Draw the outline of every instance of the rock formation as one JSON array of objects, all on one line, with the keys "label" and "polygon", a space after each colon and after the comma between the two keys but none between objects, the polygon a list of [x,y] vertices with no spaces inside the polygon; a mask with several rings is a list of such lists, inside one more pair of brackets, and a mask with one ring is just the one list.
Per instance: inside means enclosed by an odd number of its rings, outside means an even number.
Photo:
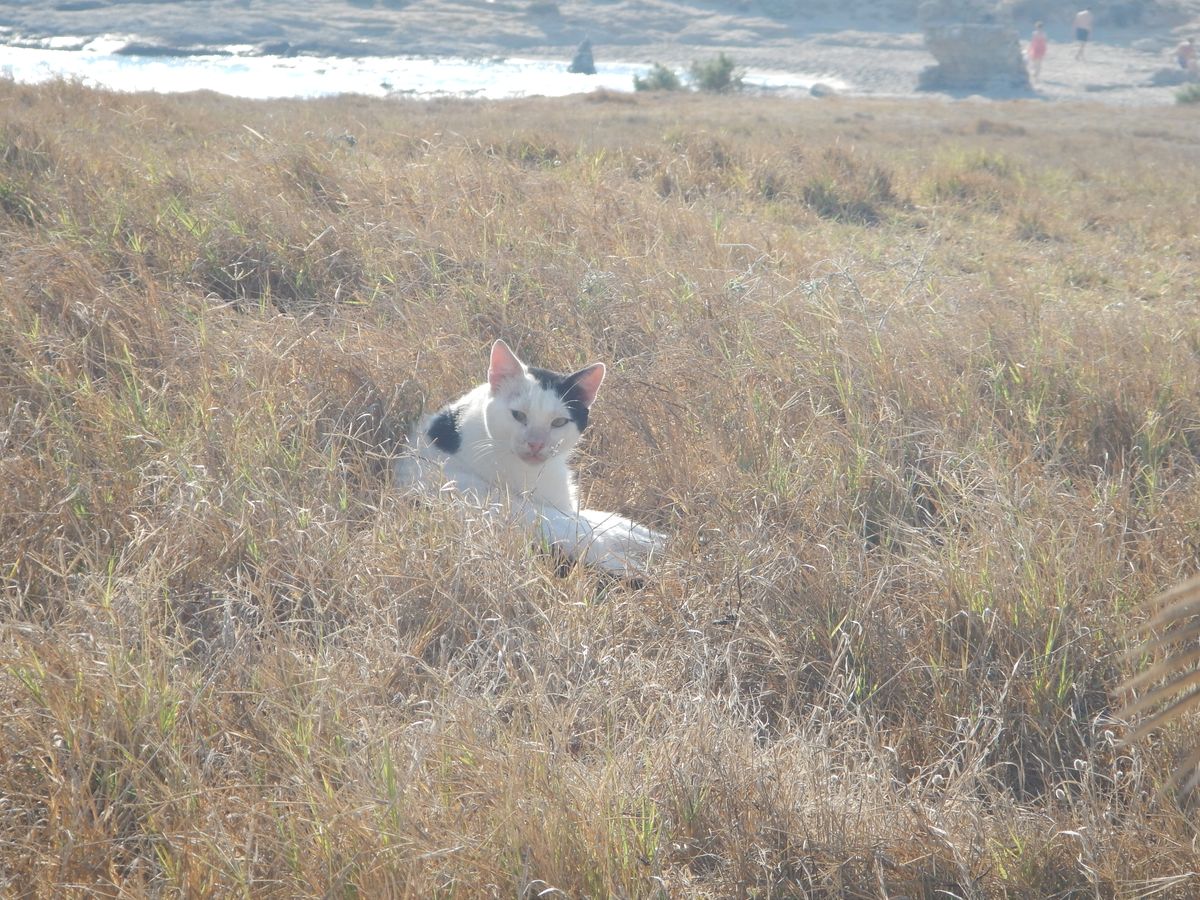
[{"label": "rock formation", "polygon": [[592,45],[589,39],[585,39],[579,46],[568,68],[569,73],[593,75],[596,73],[592,50]]},{"label": "rock formation", "polygon": [[926,46],[938,64],[921,72],[919,84],[920,89],[976,91],[984,93],[1006,93],[1016,90],[1029,90],[1031,86],[1017,31],[992,1],[985,0],[925,0],[918,9]]}]

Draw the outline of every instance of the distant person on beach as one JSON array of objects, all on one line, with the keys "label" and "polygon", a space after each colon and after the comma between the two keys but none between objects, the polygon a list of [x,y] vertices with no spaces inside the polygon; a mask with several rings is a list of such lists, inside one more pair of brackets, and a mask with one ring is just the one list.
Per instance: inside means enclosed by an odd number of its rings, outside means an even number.
[{"label": "distant person on beach", "polygon": [[1086,46],[1090,38],[1094,25],[1094,19],[1090,9],[1079,10],[1074,19],[1075,37],[1079,45],[1074,59],[1083,60]]},{"label": "distant person on beach", "polygon": [[1027,55],[1034,81],[1039,78],[1043,60],[1047,52],[1048,40],[1042,22],[1037,21],[1029,42]]},{"label": "distant person on beach", "polygon": [[1180,67],[1189,73],[1193,75],[1197,74],[1197,56],[1194,38],[1188,38],[1180,43],[1175,50],[1175,57]]}]

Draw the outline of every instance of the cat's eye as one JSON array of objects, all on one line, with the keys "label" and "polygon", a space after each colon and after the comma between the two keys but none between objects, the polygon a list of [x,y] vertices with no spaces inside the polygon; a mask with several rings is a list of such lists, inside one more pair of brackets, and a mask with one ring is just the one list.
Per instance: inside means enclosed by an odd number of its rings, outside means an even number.
[{"label": "cat's eye", "polygon": [[565,417],[557,417],[551,421],[551,427],[558,428],[566,425],[569,420]]},{"label": "cat's eye", "polygon": [[521,411],[515,409],[511,411],[514,419],[518,422],[522,424],[527,424],[527,417],[525,413]]}]

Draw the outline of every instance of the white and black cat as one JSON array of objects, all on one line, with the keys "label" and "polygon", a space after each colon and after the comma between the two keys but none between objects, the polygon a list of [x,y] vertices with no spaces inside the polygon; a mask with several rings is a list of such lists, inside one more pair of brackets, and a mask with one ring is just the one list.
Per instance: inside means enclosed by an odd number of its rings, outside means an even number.
[{"label": "white and black cat", "polygon": [[588,423],[589,412],[606,373],[604,363],[594,363],[568,376],[524,364],[502,340],[492,345],[487,381],[421,422],[410,440],[410,452],[397,466],[398,481],[430,490],[450,490],[467,502],[506,509],[520,522],[558,550],[609,573],[629,577],[642,577],[651,558],[665,544],[664,536],[614,513],[579,509],[575,479],[567,461]]}]

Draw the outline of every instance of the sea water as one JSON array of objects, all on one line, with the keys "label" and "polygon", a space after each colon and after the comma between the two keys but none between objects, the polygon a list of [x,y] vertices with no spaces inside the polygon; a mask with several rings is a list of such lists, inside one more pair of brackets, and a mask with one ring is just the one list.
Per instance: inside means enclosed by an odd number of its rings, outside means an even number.
[{"label": "sea water", "polygon": [[[620,62],[598,62],[596,75],[568,74],[566,62],[514,58],[338,57],[257,55],[251,47],[229,47],[210,55],[142,56],[116,52],[136,39],[128,37],[107,36],[95,39],[53,38],[34,46],[0,46],[0,76],[23,83],[34,83],[60,78],[77,79],[86,84],[119,91],[183,92],[205,90],[247,98],[308,98],[349,93],[378,96],[509,98],[527,96],[560,96],[603,88],[615,91],[633,91],[633,77],[648,74],[650,65]],[[744,78],[747,87],[781,93],[805,93],[819,81],[841,90],[846,88],[835,79],[806,74],[748,70]]]}]

